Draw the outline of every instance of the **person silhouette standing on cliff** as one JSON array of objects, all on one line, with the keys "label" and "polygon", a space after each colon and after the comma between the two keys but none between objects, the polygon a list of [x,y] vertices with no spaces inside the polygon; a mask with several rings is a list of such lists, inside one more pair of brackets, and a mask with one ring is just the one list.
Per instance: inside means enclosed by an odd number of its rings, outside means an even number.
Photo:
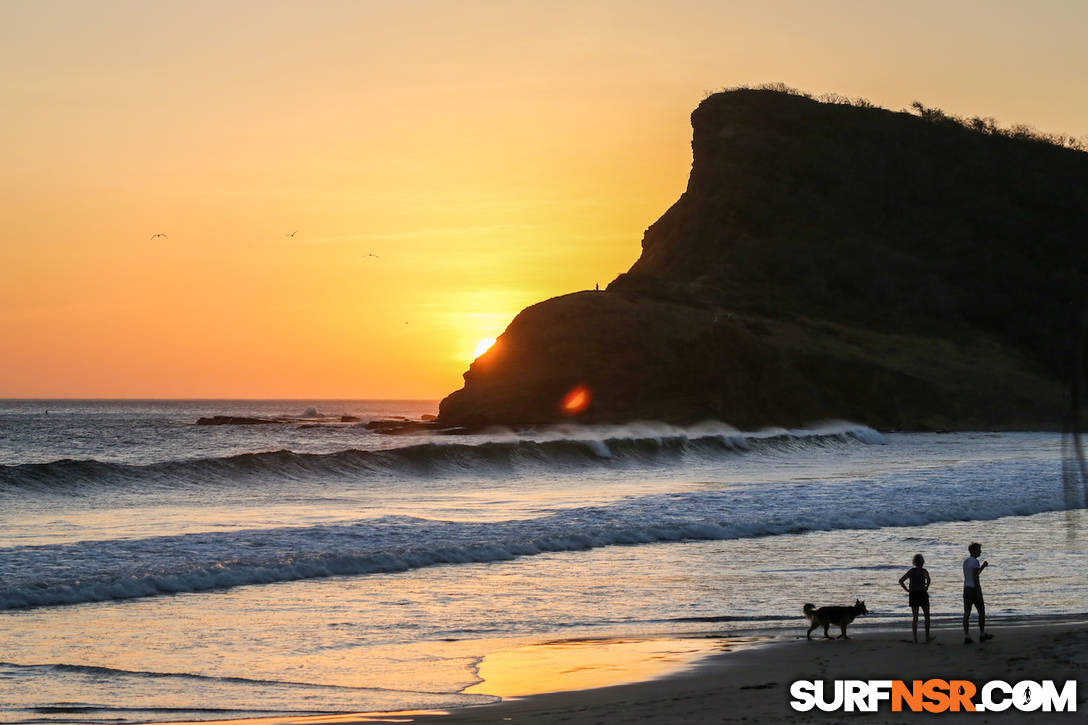
[{"label": "person silhouette standing on cliff", "polygon": [[964,608],[963,624],[964,636],[964,643],[969,644],[973,642],[969,632],[969,624],[971,609],[973,605],[978,612],[979,641],[991,640],[994,636],[985,632],[985,606],[980,581],[980,575],[983,570],[988,567],[988,560],[979,564],[978,557],[981,553],[981,545],[975,541],[968,546],[969,557],[963,561],[964,583],[964,592],[963,596]]},{"label": "person silhouette standing on cliff", "polygon": [[[930,608],[928,591],[931,581],[928,571],[923,568],[925,561],[923,555],[919,553],[913,557],[913,568],[907,571],[898,581],[899,585],[908,593],[908,602],[913,615],[912,629],[914,643],[918,644],[918,619],[919,607],[924,612],[925,620],[925,642],[929,643],[933,638],[930,633]],[[909,579],[909,587],[906,583]]]}]

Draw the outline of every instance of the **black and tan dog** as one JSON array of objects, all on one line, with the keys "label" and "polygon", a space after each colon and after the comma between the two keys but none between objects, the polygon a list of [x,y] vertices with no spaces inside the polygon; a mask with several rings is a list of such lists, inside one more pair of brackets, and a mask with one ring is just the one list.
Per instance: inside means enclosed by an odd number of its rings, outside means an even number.
[{"label": "black and tan dog", "polygon": [[803,608],[804,616],[810,621],[811,625],[806,636],[811,640],[811,632],[818,627],[823,627],[825,637],[831,639],[828,630],[830,625],[836,625],[840,627],[841,631],[839,638],[847,639],[847,626],[858,616],[868,614],[864,601],[856,600],[853,606],[826,606],[817,608],[811,603],[805,604]]}]

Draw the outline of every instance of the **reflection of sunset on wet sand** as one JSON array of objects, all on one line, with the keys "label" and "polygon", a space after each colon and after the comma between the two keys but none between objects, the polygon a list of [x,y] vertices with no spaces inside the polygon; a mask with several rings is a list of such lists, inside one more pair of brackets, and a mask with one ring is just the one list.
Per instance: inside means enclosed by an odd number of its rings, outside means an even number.
[{"label": "reflection of sunset on wet sand", "polygon": [[505,699],[558,691],[589,689],[652,679],[681,670],[709,654],[726,651],[753,642],[754,638],[712,639],[694,639],[626,639],[561,641],[527,645],[487,655],[477,669],[482,682],[465,689],[463,693],[495,695]]}]

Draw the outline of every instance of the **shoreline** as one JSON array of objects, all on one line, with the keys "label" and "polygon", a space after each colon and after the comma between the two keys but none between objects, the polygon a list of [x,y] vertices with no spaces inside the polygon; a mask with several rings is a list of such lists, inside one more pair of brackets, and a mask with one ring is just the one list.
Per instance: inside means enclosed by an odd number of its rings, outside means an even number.
[{"label": "shoreline", "polygon": [[[884,723],[894,715],[895,722],[930,722],[934,713],[890,712],[887,701],[877,713],[794,711],[790,706],[789,684],[797,680],[970,680],[980,688],[986,681],[1054,680],[1058,685],[1076,679],[1076,712],[947,712],[936,715],[942,719],[968,717],[971,723],[1006,722],[1074,722],[1088,710],[1088,613],[992,621],[993,640],[977,642],[977,624],[972,620],[973,645],[963,644],[961,627],[946,620],[934,623],[935,642],[913,645],[909,627],[854,627],[848,641],[815,638],[811,642],[795,632],[763,637],[714,633],[694,634],[682,640],[666,638],[639,640],[650,643],[686,641],[711,644],[700,648],[704,655],[676,664],[659,676],[589,689],[566,689],[519,696],[503,695],[500,702],[457,709],[377,712],[204,721],[204,725],[349,725],[374,722],[419,723],[423,725],[478,725],[482,723],[523,723],[593,725],[641,721],[655,723],[843,722]],[[487,693],[489,689],[486,677],[473,691]],[[578,662],[568,662],[567,671],[577,671]]]},{"label": "shoreline", "polygon": [[[976,625],[972,622],[973,645],[963,644],[960,626],[944,624],[934,627],[935,641],[927,645],[912,643],[910,629],[856,629],[848,641],[815,639],[810,642],[799,636],[772,639],[754,647],[708,656],[694,667],[657,679],[594,689],[550,693],[457,710],[441,716],[430,715],[413,718],[413,722],[449,725],[514,722],[533,723],[569,722],[575,725],[640,721],[698,723],[839,721],[848,716],[851,722],[886,722],[892,714],[886,707],[876,713],[796,712],[789,705],[789,684],[795,680],[878,679],[968,679],[979,685],[990,680],[1077,681],[1077,712],[1088,710],[1088,617],[1073,614],[1065,621],[1042,623],[1031,621],[993,623],[994,640],[979,644]],[[1078,713],[1023,713],[1013,710],[1002,713],[941,713],[940,718],[969,717],[972,723],[999,721],[1034,722],[1077,721]],[[934,714],[902,712],[894,715],[897,722],[930,720]]]}]

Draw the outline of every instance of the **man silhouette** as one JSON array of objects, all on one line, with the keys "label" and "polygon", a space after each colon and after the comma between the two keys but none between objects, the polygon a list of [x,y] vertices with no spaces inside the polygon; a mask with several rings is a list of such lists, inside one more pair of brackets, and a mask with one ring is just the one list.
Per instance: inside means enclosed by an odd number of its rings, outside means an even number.
[{"label": "man silhouette", "polygon": [[985,606],[980,581],[980,574],[988,565],[987,560],[979,564],[978,557],[981,553],[981,544],[974,542],[968,546],[969,557],[963,561],[964,583],[964,591],[963,595],[964,609],[963,624],[964,636],[964,643],[969,644],[973,642],[969,633],[969,624],[971,609],[973,605],[978,613],[979,637],[980,642],[992,639],[993,635],[985,633]]}]

